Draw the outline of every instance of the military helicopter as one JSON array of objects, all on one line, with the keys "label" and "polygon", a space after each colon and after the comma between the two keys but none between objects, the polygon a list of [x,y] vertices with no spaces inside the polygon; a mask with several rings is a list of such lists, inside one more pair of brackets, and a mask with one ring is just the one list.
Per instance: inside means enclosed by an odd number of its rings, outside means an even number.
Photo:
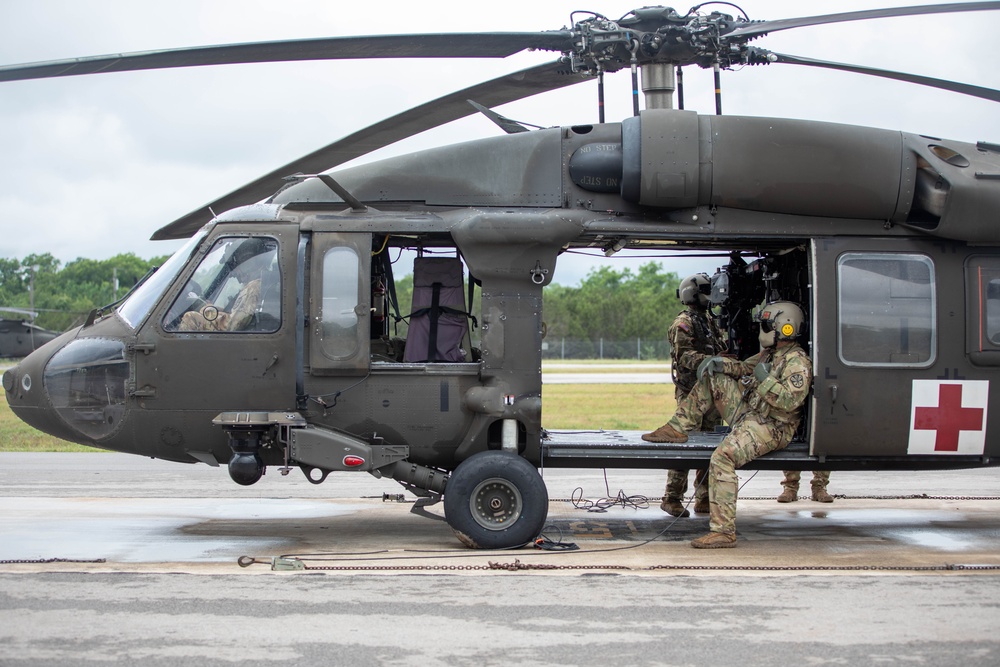
[{"label": "military helicopter", "polygon": [[[710,296],[738,357],[756,353],[755,307],[778,299],[800,303],[808,317],[800,337],[817,369],[803,425],[790,447],[751,462],[757,468],[914,470],[992,466],[1000,450],[987,415],[1000,409],[1000,398],[989,390],[1000,355],[1000,144],[959,142],[895,131],[793,119],[702,114],[673,107],[678,71],[692,65],[720,70],[757,65],[793,64],[856,72],[1000,101],[1000,91],[941,79],[775,53],[749,43],[770,33],[814,25],[933,13],[997,11],[1000,1],[871,10],[773,21],[751,21],[744,13],[644,7],[615,20],[590,12],[574,13],[572,27],[554,31],[348,37],[157,51],[0,67],[0,81],[239,62],[384,57],[500,57],[527,49],[550,52],[548,62],[456,92],[377,123],[278,169],[159,229],[152,238],[189,241],[119,304],[100,310],[2,375],[12,411],[32,426],[69,441],[178,462],[224,465],[238,484],[255,484],[269,467],[300,470],[316,484],[333,472],[362,472],[395,480],[421,498],[420,508],[443,499],[446,519],[464,545],[480,549],[528,544],[540,531],[547,515],[547,494],[538,467],[691,468],[705,466],[722,433],[696,434],[682,445],[645,443],[634,432],[558,433],[544,429],[541,380],[542,288],[552,282],[561,254],[576,249],[715,250],[729,255],[712,279]],[[534,129],[491,111],[495,106],[620,71],[631,71],[637,100],[641,72],[647,107],[624,121]],[[506,134],[340,169],[338,165],[403,137],[479,111],[495,122]],[[397,303],[392,253],[415,250],[413,304]],[[392,336],[392,319],[407,311],[410,324],[406,341]]]},{"label": "military helicopter", "polygon": [[0,357],[7,358],[18,358],[26,356],[36,349],[57,337],[59,332],[48,330],[34,324],[32,320],[38,316],[36,312],[24,309],[0,307]]}]

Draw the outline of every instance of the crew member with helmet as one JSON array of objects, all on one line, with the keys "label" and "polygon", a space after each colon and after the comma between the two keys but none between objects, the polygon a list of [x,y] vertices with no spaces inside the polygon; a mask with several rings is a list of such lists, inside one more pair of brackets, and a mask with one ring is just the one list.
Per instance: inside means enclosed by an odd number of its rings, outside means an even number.
[{"label": "crew member with helmet", "polygon": [[805,351],[796,340],[803,332],[805,317],[800,306],[791,302],[779,301],[764,305],[757,316],[760,327],[759,340],[763,351],[743,361],[717,356],[702,360],[697,372],[699,378],[693,389],[679,404],[672,418],[653,433],[664,442],[682,443],[688,441],[687,433],[699,427],[705,414],[717,405],[731,429],[712,455],[709,468],[710,533],[691,541],[694,548],[729,548],[737,546],[735,521],[738,484],[736,470],[757,458],[789,444],[801,420],[802,407],[809,393],[812,380],[812,364]]},{"label": "crew member with helmet", "polygon": [[[708,274],[698,273],[687,277],[681,282],[677,291],[678,298],[686,307],[674,320],[667,331],[671,347],[671,372],[675,389],[675,396],[678,405],[697,383],[696,369],[705,359],[725,352],[724,336],[708,310],[711,287]],[[664,499],[660,506],[663,511],[675,517],[688,517],[689,513],[682,501],[688,487],[688,470],[669,470]],[[694,482],[694,513],[709,513],[707,470],[696,470]],[[697,430],[711,431],[722,422],[717,410],[713,409],[704,415]],[[663,442],[654,432],[642,435],[643,440],[651,442]]]}]

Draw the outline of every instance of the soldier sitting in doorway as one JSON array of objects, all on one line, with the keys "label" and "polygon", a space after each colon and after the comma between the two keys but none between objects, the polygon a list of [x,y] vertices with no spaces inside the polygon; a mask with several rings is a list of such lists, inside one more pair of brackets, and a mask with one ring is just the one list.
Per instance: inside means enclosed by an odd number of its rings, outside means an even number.
[{"label": "soldier sitting in doorway", "polygon": [[809,393],[812,379],[812,364],[804,349],[795,341],[803,331],[805,320],[801,307],[792,302],[774,302],[764,306],[759,313],[761,352],[743,361],[721,357],[711,357],[702,362],[698,370],[699,380],[690,393],[680,402],[674,415],[669,422],[652,433],[660,442],[687,442],[687,432],[699,427],[705,414],[715,408],[732,428],[711,456],[709,470],[710,533],[691,542],[694,548],[729,548],[737,546],[735,520],[738,483],[737,469],[757,458],[789,444],[801,420],[802,407]]}]

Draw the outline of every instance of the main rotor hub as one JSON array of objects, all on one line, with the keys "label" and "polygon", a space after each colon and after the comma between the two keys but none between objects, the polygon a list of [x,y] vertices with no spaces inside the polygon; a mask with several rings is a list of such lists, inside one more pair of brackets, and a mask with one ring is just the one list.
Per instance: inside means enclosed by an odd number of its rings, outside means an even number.
[{"label": "main rotor hub", "polygon": [[634,59],[637,65],[656,64],[713,66],[717,63],[722,67],[750,64],[747,43],[762,34],[730,35],[735,29],[759,22],[716,12],[706,15],[692,14],[680,15],[673,8],[658,6],[635,10],[616,22],[597,14],[573,24],[574,43],[572,51],[565,54],[573,72],[592,75],[602,72],[612,72],[631,65]]}]

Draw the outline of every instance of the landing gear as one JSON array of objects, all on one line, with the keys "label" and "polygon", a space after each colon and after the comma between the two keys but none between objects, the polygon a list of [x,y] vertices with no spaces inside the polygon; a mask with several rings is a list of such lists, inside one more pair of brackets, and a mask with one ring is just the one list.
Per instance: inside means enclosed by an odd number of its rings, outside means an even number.
[{"label": "landing gear", "polygon": [[517,547],[529,543],[541,532],[547,515],[548,497],[544,482],[536,469],[527,461],[516,454],[498,451],[487,451],[475,455],[460,464],[449,478],[444,497],[444,506],[446,518],[459,540],[469,548],[498,549]]}]

